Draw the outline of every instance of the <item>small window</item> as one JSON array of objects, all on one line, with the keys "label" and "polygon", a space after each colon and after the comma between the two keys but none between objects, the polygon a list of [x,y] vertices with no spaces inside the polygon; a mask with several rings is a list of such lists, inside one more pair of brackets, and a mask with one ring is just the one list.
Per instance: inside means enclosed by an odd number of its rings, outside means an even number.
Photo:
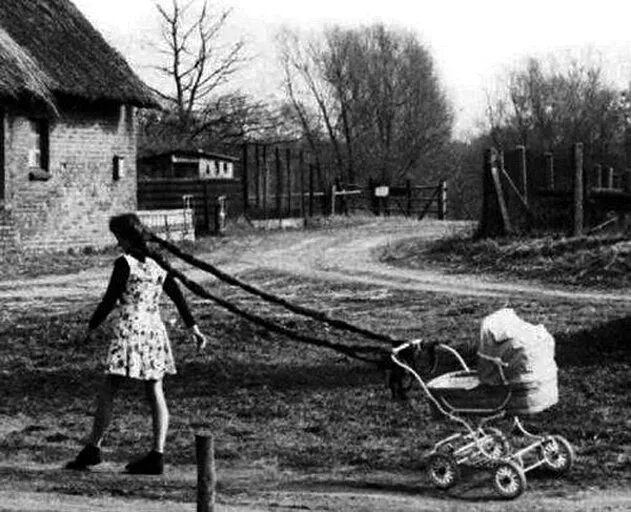
[{"label": "small window", "polygon": [[28,157],[28,165],[32,168],[38,168],[47,172],[49,171],[49,124],[47,119],[31,119],[30,124],[32,133],[32,137]]}]

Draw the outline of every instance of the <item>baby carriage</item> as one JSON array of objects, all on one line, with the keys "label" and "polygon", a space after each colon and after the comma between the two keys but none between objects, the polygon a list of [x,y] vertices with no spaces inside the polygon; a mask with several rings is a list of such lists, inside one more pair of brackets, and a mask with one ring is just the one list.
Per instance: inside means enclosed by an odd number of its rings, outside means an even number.
[{"label": "baby carriage", "polygon": [[[513,499],[522,494],[526,487],[526,473],[540,466],[559,474],[570,469],[574,459],[573,449],[566,439],[557,435],[537,435],[526,430],[519,418],[520,415],[533,415],[550,407],[558,402],[557,369],[554,359],[554,339],[543,326],[535,326],[522,320],[510,309],[502,309],[483,319],[479,345],[477,370],[471,370],[457,351],[446,345],[438,344],[433,348],[447,352],[454,357],[461,369],[438,376],[427,382],[401,356],[402,350],[414,348],[422,350],[425,346],[422,340],[415,340],[396,347],[392,354],[393,361],[412,375],[428,398],[434,414],[457,423],[464,428],[435,444],[428,458],[428,471],[430,479],[437,488],[448,489],[457,483],[461,466],[485,467],[491,470],[495,490],[502,498]],[[501,430],[488,424],[505,416],[512,416],[513,430],[517,434],[513,441]]]}]

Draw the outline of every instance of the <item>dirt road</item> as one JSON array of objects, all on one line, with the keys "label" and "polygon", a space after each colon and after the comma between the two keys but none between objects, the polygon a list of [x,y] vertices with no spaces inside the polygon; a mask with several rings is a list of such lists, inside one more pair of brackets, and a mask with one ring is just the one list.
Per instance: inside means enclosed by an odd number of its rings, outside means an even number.
[{"label": "dirt road", "polygon": [[[614,293],[589,291],[502,281],[484,276],[465,274],[447,275],[437,270],[422,270],[391,267],[376,261],[373,250],[409,238],[424,238],[431,240],[468,228],[465,223],[432,221],[420,222],[394,218],[376,220],[366,225],[314,231],[273,232],[249,238],[237,251],[230,241],[214,252],[200,257],[217,264],[225,271],[236,274],[257,269],[269,269],[317,279],[338,282],[353,282],[393,289],[402,289],[464,295],[501,297],[506,298],[530,295],[534,297],[555,297],[572,300],[631,302],[631,293],[625,290]],[[42,307],[51,312],[74,310],[78,305],[96,301],[105,288],[109,273],[108,269],[87,269],[76,274],[43,276],[29,279],[0,279],[0,294],[5,312],[17,309]],[[213,279],[196,271],[187,271],[191,277],[199,279]]]},{"label": "dirt road", "polygon": [[[294,231],[267,233],[225,243],[217,251],[201,257],[220,266],[225,271],[238,274],[260,269],[268,269],[321,280],[372,285],[382,288],[427,291],[449,294],[502,297],[531,295],[535,297],[556,297],[579,301],[602,301],[631,302],[631,292],[612,293],[574,290],[523,283],[502,282],[485,276],[467,275],[446,275],[437,270],[412,270],[390,267],[377,261],[373,249],[405,239],[422,237],[431,240],[466,228],[466,224],[427,221],[422,223],[398,219],[379,219],[362,226],[312,231]],[[623,489],[605,491],[587,488],[579,492],[531,491],[515,502],[499,502],[479,497],[470,501],[455,496],[413,492],[414,484],[402,490],[396,485],[389,485],[387,476],[369,475],[366,481],[379,482],[373,489],[345,485],[325,486],[292,484],[291,488],[282,488],[249,495],[243,499],[222,504],[216,509],[235,512],[251,512],[257,510],[321,510],[358,512],[371,510],[410,511],[495,511],[550,510],[573,511],[604,510],[618,511],[631,510],[631,491]],[[90,269],[74,274],[59,276],[53,275],[27,279],[0,278],[0,318],[18,310],[42,308],[50,313],[73,310],[88,303],[96,303],[105,288],[110,269]],[[100,510],[105,511],[194,510],[194,503],[162,503],[111,497],[106,499],[20,491],[0,491],[0,511]],[[184,473],[178,476],[195,485],[194,468],[176,470]],[[195,278],[209,278],[198,273],[188,273]]]}]

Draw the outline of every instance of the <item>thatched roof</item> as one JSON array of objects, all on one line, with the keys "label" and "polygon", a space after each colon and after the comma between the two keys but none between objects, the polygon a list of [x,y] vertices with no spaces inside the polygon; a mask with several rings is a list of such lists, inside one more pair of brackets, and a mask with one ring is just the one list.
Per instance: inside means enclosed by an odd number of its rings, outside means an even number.
[{"label": "thatched roof", "polygon": [[51,98],[70,97],[92,102],[101,101],[110,101],[146,107],[158,106],[154,95],[134,73],[121,55],[108,44],[101,35],[69,0],[0,0],[0,97],[27,98],[51,104]]}]

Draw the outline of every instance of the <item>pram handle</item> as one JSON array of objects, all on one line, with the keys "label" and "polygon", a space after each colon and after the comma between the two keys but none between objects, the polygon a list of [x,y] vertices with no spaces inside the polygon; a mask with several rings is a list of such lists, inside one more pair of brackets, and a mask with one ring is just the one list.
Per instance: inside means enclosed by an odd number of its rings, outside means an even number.
[{"label": "pram handle", "polygon": [[415,339],[404,343],[392,349],[392,353],[396,356],[397,355],[402,351],[410,347],[420,347],[422,348],[423,343],[423,339]]},{"label": "pram handle", "polygon": [[443,350],[447,352],[448,352],[454,356],[460,364],[463,370],[466,371],[470,371],[470,369],[462,357],[456,350],[449,346],[444,344],[437,344],[435,348]]},{"label": "pram handle", "polygon": [[[440,349],[450,353],[455,357],[460,364],[463,370],[470,371],[468,366],[458,352],[454,349],[449,346],[444,344],[437,343],[435,344],[430,344],[429,346],[435,349]],[[396,357],[400,352],[408,348],[413,347],[425,348],[424,345],[425,345],[424,340],[420,339],[415,339],[404,343],[392,349],[392,355]],[[434,361],[434,365],[433,372],[436,368],[436,361]]]}]

